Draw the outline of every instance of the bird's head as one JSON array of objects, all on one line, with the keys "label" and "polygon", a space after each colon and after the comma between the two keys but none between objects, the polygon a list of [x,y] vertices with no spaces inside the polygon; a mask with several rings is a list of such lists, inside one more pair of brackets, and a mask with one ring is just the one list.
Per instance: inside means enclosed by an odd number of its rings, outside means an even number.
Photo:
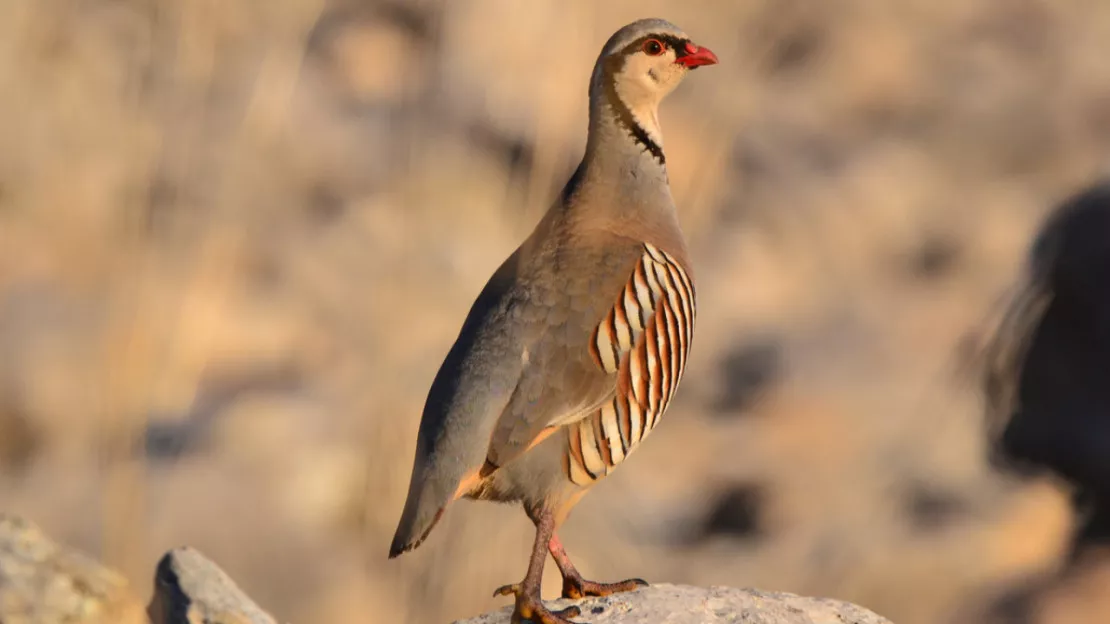
[{"label": "bird's head", "polygon": [[606,87],[609,83],[620,98],[630,109],[653,108],[682,81],[689,71],[701,66],[714,64],[719,61],[712,51],[695,43],[675,25],[660,19],[643,19],[628,25],[616,32],[605,45],[599,58],[594,76],[595,87]]}]

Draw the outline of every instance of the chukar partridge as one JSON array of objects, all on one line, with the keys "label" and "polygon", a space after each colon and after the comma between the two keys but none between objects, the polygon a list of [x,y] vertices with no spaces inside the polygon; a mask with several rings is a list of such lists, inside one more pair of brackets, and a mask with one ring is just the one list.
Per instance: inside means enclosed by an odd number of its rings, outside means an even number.
[{"label": "chukar partridge", "polygon": [[604,46],[591,77],[588,139],[584,157],[560,195],[525,242],[501,265],[478,296],[431,386],[421,421],[408,496],[390,551],[391,559],[422,544],[451,501],[461,498],[521,503],[536,527],[535,544],[523,582],[498,589],[496,594],[516,596],[513,622],[565,623],[578,609],[552,613],[540,601],[540,583],[546,554],[550,552],[563,575],[563,596],[574,598],[631,590],[646,584],[638,578],[608,585],[584,580],[571,563],[555,531],[587,490],[623,462],[655,427],[675,393],[688,359],[695,318],[694,282],[668,182],[657,111],[659,103],[695,67],[717,63],[717,57],[667,21],[646,18],[619,29]]}]

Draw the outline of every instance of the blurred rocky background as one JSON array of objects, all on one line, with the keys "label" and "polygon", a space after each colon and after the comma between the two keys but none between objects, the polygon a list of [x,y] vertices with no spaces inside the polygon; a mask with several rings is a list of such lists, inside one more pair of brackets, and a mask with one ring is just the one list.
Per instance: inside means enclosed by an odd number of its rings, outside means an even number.
[{"label": "blurred rocky background", "polygon": [[1074,516],[1066,489],[1047,478],[1015,479],[992,470],[985,457],[978,380],[965,363],[970,339],[997,311],[1037,229],[1052,206],[1097,178],[1110,165],[1110,3],[1094,0],[773,0],[664,2],[660,0],[367,0],[2,0],[0,15],[0,509],[32,519],[58,541],[90,553],[143,589],[162,552],[184,543],[208,553],[281,622],[444,622],[500,607],[492,588],[520,578],[532,538],[531,524],[516,508],[462,502],[417,552],[387,562],[388,543],[403,503],[424,395],[469,306],[492,270],[526,235],[577,162],[584,143],[588,75],[601,44],[617,27],[643,16],[667,17],[718,54],[722,64],[693,74],[661,109],[672,184],[699,278],[699,326],[689,371],[661,429],[630,463],[587,496],[564,528],[563,539],[586,576],[759,588],[851,600],[902,624],[999,621],[1059,624],[1110,619],[1109,566],[1094,563],[1063,578],[1047,599],[1008,600],[1014,589],[1052,576],[1066,562]]}]

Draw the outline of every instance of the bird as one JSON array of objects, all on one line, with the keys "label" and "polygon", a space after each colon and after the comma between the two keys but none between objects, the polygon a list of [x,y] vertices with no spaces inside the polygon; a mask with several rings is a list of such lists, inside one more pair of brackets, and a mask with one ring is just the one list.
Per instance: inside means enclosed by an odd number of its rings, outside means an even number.
[{"label": "bird", "polygon": [[997,327],[989,337],[982,358],[990,461],[1005,472],[1022,475],[1048,470],[1071,488],[1073,508],[1081,518],[1070,547],[1073,555],[1092,545],[1110,542],[1110,392],[1105,372],[1110,366],[1110,219],[1110,179],[1102,179],[1075,192],[1053,209],[1040,227],[1027,252],[1025,266]]},{"label": "bird", "polygon": [[515,596],[512,621],[566,624],[581,611],[575,606],[554,612],[544,607],[539,590],[548,552],[563,575],[563,596],[574,599],[634,590],[647,584],[640,578],[605,584],[582,578],[555,532],[585,493],[627,459],[659,422],[675,394],[689,358],[696,315],[694,275],[669,184],[658,113],[659,104],[693,69],[718,63],[718,57],[665,19],[641,19],[617,30],[603,46],[590,77],[588,134],[583,159],[533,231],[493,274],[475,300],[430,387],[421,418],[407,498],[390,549],[390,559],[418,547],[426,539],[450,503],[461,498],[521,504],[535,526],[535,541],[523,581],[499,588],[494,595]]},{"label": "bird", "polygon": [[1014,583],[983,605],[982,622],[1031,621],[1035,612],[1098,568],[1090,565],[1110,543],[1110,392],[1106,372],[1110,367],[1110,208],[1110,177],[1105,176],[1074,190],[1050,209],[1025,251],[1022,268],[987,325],[977,329],[968,364],[976,366],[984,405],[985,457],[998,473],[1022,483],[1048,476],[1065,493],[1074,520],[1058,567],[1050,574]]}]

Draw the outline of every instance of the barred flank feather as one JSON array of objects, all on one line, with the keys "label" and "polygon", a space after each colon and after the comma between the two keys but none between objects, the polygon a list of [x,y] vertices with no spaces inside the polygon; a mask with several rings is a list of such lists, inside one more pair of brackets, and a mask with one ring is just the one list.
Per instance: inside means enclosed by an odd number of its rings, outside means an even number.
[{"label": "barred flank feather", "polygon": [[617,394],[614,398],[591,415],[567,427],[567,472],[571,482],[586,487],[611,472],[625,459],[656,425],[673,397],[684,370],[691,342],[696,311],[694,286],[687,273],[673,256],[645,242],[645,251],[614,307],[594,332],[591,349],[596,364],[607,372],[618,374]]}]

